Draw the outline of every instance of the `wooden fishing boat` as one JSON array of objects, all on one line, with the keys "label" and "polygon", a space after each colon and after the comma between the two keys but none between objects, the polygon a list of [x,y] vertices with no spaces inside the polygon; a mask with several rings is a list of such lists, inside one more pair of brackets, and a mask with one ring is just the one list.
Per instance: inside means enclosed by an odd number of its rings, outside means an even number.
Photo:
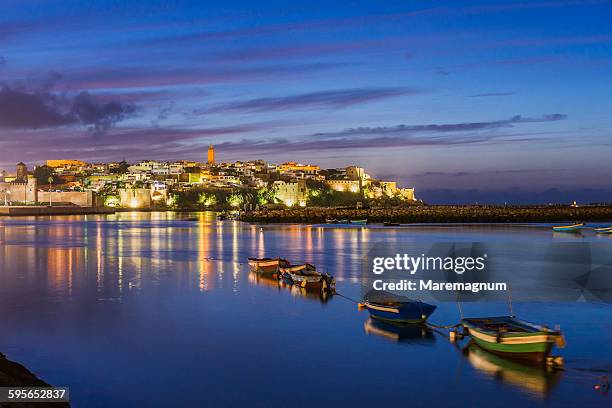
[{"label": "wooden fishing boat", "polygon": [[502,316],[500,317],[468,318],[462,319],[461,323],[467,330],[472,339],[481,347],[487,351],[508,357],[543,362],[550,354],[554,345],[565,347],[565,341],[561,332],[543,326],[520,320],[510,316]]},{"label": "wooden fishing boat", "polygon": [[584,223],[576,223],[576,224],[560,226],[556,226],[552,227],[553,231],[558,232],[578,232],[584,227]]},{"label": "wooden fishing boat", "polygon": [[278,258],[248,258],[248,264],[251,270],[255,272],[262,273],[275,274],[279,272],[279,267],[285,267],[290,266],[290,263],[285,259],[277,257]]},{"label": "wooden fishing boat", "polygon": [[392,222],[385,222],[384,221],[383,226],[388,227],[394,226],[398,226],[402,225],[400,223]]},{"label": "wooden fishing boat", "polygon": [[285,279],[289,280],[293,283],[307,289],[322,289],[335,290],[335,280],[331,275],[319,272],[314,265],[306,263],[302,264],[296,265],[290,265],[285,267],[281,266],[279,269]]},{"label": "wooden fishing boat", "polygon": [[366,225],[367,223],[367,219],[363,219],[365,220],[350,220],[350,224],[357,225]]},{"label": "wooden fishing boat", "polygon": [[612,233],[612,226],[609,227],[595,228],[594,227],[594,231],[598,233],[604,233],[602,234]]},{"label": "wooden fishing boat", "polygon": [[364,305],[367,309],[371,317],[382,320],[399,323],[424,323],[437,307],[420,301],[414,300],[388,292],[371,290],[364,297]]}]

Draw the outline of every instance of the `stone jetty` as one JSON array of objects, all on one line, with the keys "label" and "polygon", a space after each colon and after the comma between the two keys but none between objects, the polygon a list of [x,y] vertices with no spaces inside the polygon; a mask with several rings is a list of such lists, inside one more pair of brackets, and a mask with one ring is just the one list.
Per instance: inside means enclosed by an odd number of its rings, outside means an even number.
[{"label": "stone jetty", "polygon": [[533,222],[611,221],[612,221],[612,206],[608,205],[570,207],[572,206],[492,206],[480,205],[450,206],[421,205],[405,207],[358,209],[309,207],[303,208],[267,209],[244,213],[241,217],[242,221],[265,223],[323,223],[327,219],[350,219],[354,220],[365,219],[372,223],[392,222],[411,223],[486,223]]}]

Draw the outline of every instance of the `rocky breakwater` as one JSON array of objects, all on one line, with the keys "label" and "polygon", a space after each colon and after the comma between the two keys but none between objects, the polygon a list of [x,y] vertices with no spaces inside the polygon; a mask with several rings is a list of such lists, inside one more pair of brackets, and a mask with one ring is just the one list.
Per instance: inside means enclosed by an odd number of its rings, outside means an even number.
[{"label": "rocky breakwater", "polygon": [[366,219],[372,223],[392,222],[413,223],[450,223],[513,222],[554,222],[577,221],[612,221],[612,206],[584,206],[580,207],[560,206],[486,206],[482,205],[456,206],[443,206],[421,205],[420,206],[360,209],[311,207],[305,208],[267,209],[244,213],[241,217],[242,221],[265,223],[323,223],[327,219],[349,219],[353,220]]}]

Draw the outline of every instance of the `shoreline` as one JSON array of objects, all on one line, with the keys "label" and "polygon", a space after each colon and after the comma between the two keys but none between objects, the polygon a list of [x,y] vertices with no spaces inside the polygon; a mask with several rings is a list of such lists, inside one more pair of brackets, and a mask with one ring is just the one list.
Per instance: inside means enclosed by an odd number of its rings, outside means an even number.
[{"label": "shoreline", "polygon": [[[325,223],[327,219],[368,220],[368,223],[382,223],[386,222],[420,224],[463,224],[568,222],[580,221],[589,222],[612,222],[612,205],[598,205],[577,207],[561,206],[505,206],[483,205],[418,205],[420,206],[363,209],[333,208],[322,207],[288,208],[253,211],[240,214],[239,221],[267,224],[284,223],[318,224]],[[71,215],[112,214],[123,212],[173,212],[177,213],[218,212],[213,210],[183,209],[142,209],[62,206],[58,207],[28,206],[0,207],[0,219],[6,217]]]},{"label": "shoreline", "polygon": [[256,211],[247,213],[241,216],[239,220],[257,223],[325,223],[327,219],[368,220],[369,223],[382,223],[386,222],[405,223],[518,223],[564,222],[583,221],[612,221],[612,206],[559,207],[545,206],[469,206],[419,206],[400,208],[348,209],[320,208],[283,209],[264,211]]},{"label": "shoreline", "polygon": [[0,218],[4,217],[33,216],[73,215],[98,214],[111,214],[115,213],[115,209],[104,207],[89,207],[67,206],[10,206],[6,207],[0,206]]}]

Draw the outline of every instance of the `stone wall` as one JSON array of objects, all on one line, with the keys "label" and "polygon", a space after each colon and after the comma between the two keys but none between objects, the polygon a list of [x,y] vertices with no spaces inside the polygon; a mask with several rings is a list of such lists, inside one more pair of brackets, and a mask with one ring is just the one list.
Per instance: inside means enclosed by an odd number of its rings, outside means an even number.
[{"label": "stone wall", "polygon": [[24,183],[8,182],[0,182],[0,205],[3,205],[6,197],[8,202],[33,203],[38,201],[38,193],[37,184],[35,179],[28,179],[28,181]]},{"label": "stone wall", "polygon": [[70,203],[82,207],[93,207],[97,205],[93,191],[78,192],[66,191],[56,192],[38,191],[38,200],[42,203],[48,203],[51,197],[51,203]]}]

